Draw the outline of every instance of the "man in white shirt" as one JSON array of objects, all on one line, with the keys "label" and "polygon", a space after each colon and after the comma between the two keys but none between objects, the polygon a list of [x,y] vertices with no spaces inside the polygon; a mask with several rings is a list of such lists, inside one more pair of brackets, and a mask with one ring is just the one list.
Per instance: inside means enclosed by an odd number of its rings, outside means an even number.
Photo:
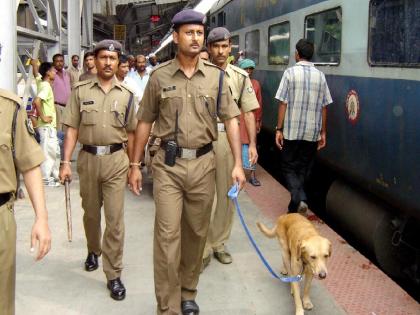
[{"label": "man in white shirt", "polygon": [[132,79],[134,81],[134,85],[133,87],[136,97],[138,101],[137,104],[141,101],[146,86],[149,79],[149,75],[146,70],[146,59],[144,55],[138,55],[136,58],[136,70],[138,71],[133,72],[129,72],[128,77]]},{"label": "man in white shirt", "polygon": [[[117,68],[116,76],[117,80],[125,84],[134,91],[136,90],[136,85],[134,81],[128,74],[130,72],[129,65],[129,61],[126,55],[121,55],[119,59],[118,70]],[[141,98],[140,96],[135,93],[134,96],[135,100],[134,104],[135,104],[136,113],[137,112]]]}]

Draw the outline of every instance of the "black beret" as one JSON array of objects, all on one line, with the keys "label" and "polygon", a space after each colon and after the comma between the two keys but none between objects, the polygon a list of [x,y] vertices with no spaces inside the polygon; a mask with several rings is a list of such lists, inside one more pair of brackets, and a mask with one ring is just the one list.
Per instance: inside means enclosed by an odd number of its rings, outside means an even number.
[{"label": "black beret", "polygon": [[222,27],[216,27],[209,32],[207,39],[207,43],[210,44],[219,41],[223,41],[231,38],[231,34],[230,33],[226,28]]},{"label": "black beret", "polygon": [[199,24],[204,25],[206,21],[206,16],[203,14],[194,10],[190,9],[186,9],[179,12],[173,17],[172,22],[174,26],[177,26],[185,24]]},{"label": "black beret", "polygon": [[103,40],[96,44],[96,45],[94,49],[94,53],[96,53],[101,50],[116,51],[114,52],[121,53],[122,49],[122,45],[117,41],[113,40]]}]

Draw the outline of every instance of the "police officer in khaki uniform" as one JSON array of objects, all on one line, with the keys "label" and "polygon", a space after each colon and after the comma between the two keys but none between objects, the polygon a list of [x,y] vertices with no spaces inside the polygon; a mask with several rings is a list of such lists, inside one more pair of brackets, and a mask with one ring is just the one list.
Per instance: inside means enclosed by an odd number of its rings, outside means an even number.
[{"label": "police officer in khaki uniform", "polygon": [[[153,191],[156,208],[154,236],[154,275],[158,314],[185,315],[199,314],[199,309],[195,301],[204,247],[210,219],[215,186],[215,160],[212,142],[217,139],[217,115],[224,122],[234,157],[234,166],[231,174],[233,182],[238,182],[242,188],[245,178],[241,163],[239,129],[237,118],[240,113],[231,96],[223,72],[215,66],[199,58],[204,39],[204,15],[192,10],[185,10],[176,14],[172,21],[174,25],[174,41],[178,46],[178,54],[176,58],[158,66],[152,72],[137,115],[139,120],[136,132],[135,147],[131,157],[133,166],[138,164],[154,122],[154,135],[162,139],[161,147],[153,158],[152,166],[154,183]],[[132,167],[130,171],[129,184],[134,193],[139,194],[141,189],[141,173],[137,167]]]},{"label": "police officer in khaki uniform", "polygon": [[[80,193],[82,200],[82,206],[85,212],[83,219],[87,242],[88,254],[85,264],[86,271],[92,271],[98,269],[98,256],[103,255],[103,268],[108,281],[107,286],[111,293],[111,297],[116,300],[121,300],[125,298],[126,291],[121,279],[123,249],[124,245],[124,192],[126,184],[129,160],[124,148],[126,143],[133,141],[136,126],[135,111],[133,100],[133,92],[114,76],[117,70],[121,46],[117,41],[105,40],[97,44],[95,48],[95,62],[98,72],[96,78],[75,84],[63,118],[63,123],[68,126],[66,133],[64,147],[64,159],[61,163],[60,176],[61,181],[71,177],[70,160],[77,140],[83,145],[78,157],[77,168],[80,180]],[[101,245],[101,208],[103,204],[106,226]]]},{"label": "police officer in khaki uniform", "polygon": [[[228,197],[226,193],[232,184],[231,179],[229,175],[233,167],[233,159],[223,123],[218,123],[218,140],[213,144],[215,149],[216,157],[216,193],[213,205],[213,212],[211,221],[203,259],[203,269],[210,263],[212,250],[216,259],[223,264],[229,264],[233,261],[231,256],[224,246],[230,236],[234,215],[234,206],[232,201]],[[246,127],[250,140],[248,157],[251,165],[256,163],[258,157],[256,147],[256,128],[253,110],[258,109],[259,105],[257,99],[247,72],[226,62],[231,52],[231,34],[226,28],[218,27],[210,31],[207,39],[208,51],[212,62],[218,66],[225,70],[227,81],[234,100],[244,114]]]},{"label": "police officer in khaki uniform", "polygon": [[36,216],[31,235],[31,252],[38,241],[39,247],[36,259],[38,260],[44,257],[50,249],[51,239],[48,223],[41,172],[39,165],[43,162],[44,156],[34,137],[34,131],[19,97],[8,91],[0,89],[0,315],[13,315],[15,311],[16,238],[16,225],[14,217],[14,203],[17,184],[16,169],[23,174],[24,179]]}]

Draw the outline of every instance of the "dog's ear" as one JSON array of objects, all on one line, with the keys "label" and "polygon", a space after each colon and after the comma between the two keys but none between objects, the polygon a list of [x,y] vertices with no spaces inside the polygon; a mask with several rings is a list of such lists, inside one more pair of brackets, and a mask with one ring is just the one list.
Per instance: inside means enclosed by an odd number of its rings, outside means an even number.
[{"label": "dog's ear", "polygon": [[302,256],[302,254],[305,250],[305,241],[299,240],[297,246],[297,256],[299,260],[301,256]]}]

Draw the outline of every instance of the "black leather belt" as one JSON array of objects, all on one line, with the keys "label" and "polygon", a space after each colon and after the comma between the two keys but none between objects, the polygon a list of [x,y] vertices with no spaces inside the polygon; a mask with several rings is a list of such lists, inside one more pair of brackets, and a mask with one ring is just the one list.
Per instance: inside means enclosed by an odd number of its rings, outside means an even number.
[{"label": "black leather belt", "polygon": [[10,200],[11,196],[11,194],[9,193],[1,193],[0,196],[0,206],[2,206]]},{"label": "black leather belt", "polygon": [[64,107],[67,105],[62,103],[56,102],[53,103],[56,104],[60,106]]},{"label": "black leather belt", "polygon": [[[177,147],[177,157],[179,158],[190,159],[194,159],[199,157],[211,151],[213,148],[212,142],[211,142],[198,149],[191,149],[179,147]],[[161,148],[166,149],[166,146],[167,142],[162,140],[161,144]]]},{"label": "black leather belt", "polygon": [[124,145],[122,143],[120,144],[115,144],[103,146],[85,145],[82,146],[82,150],[95,155],[108,155],[120,150],[123,149]]}]

